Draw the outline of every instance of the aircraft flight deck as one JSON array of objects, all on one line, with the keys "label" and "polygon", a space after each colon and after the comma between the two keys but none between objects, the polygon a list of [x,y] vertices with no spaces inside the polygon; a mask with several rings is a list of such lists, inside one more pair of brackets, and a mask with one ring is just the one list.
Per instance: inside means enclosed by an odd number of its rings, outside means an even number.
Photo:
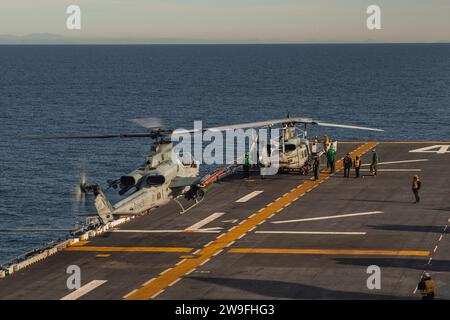
[{"label": "aircraft flight deck", "polygon": [[[450,247],[448,226],[450,218],[450,142],[357,142],[339,143],[336,174],[330,175],[322,162],[322,173],[317,181],[310,175],[284,174],[262,177],[254,175],[248,180],[240,179],[240,173],[217,183],[198,205],[181,216],[178,205],[173,201],[129,222],[117,226],[95,237],[76,243],[49,257],[0,280],[0,299],[270,299],[421,299],[416,287],[423,271],[428,271],[436,282],[436,299],[450,299]],[[362,157],[362,177],[356,180],[353,169],[350,178],[344,178],[341,159],[348,152]],[[81,288],[74,290],[67,289],[68,269],[73,264],[81,269]],[[369,266],[380,267],[381,288],[368,288]],[[422,180],[421,202],[415,205],[411,187],[411,178],[418,174]],[[368,174],[372,148],[377,149],[380,159],[377,177]]]}]

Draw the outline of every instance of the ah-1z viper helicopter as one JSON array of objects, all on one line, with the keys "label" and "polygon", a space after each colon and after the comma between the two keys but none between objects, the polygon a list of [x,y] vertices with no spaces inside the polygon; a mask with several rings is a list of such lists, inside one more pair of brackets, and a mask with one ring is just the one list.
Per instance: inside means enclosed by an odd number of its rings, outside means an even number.
[{"label": "ah-1z viper helicopter", "polygon": [[[130,173],[116,180],[108,180],[109,187],[120,188],[119,194],[123,195],[133,189],[131,194],[114,205],[109,202],[98,184],[88,184],[84,178],[80,184],[80,190],[86,194],[92,192],[95,196],[95,205],[98,215],[97,222],[104,224],[112,221],[117,217],[143,214],[174,199],[180,204],[183,212],[187,211],[176,199],[181,196],[195,201],[195,205],[202,200],[205,193],[213,183],[233,172],[241,164],[237,163],[231,164],[208,175],[201,177],[199,169],[200,163],[192,158],[188,161],[182,161],[173,151],[173,143],[171,138],[177,131],[157,128],[153,125],[147,125],[140,118],[137,123],[149,129],[149,132],[139,133],[83,135],[71,135],[44,137],[46,139],[99,139],[122,138],[150,138],[154,140],[151,153],[147,158],[145,163]],[[308,165],[314,155],[323,153],[325,146],[319,144],[312,148],[312,144],[307,138],[307,125],[313,125],[374,131],[384,131],[379,129],[349,125],[334,124],[317,121],[307,118],[292,117],[288,116],[287,118],[201,129],[202,133],[208,130],[215,131],[222,131],[253,128],[271,128],[275,126],[281,126],[281,133],[279,139],[279,170],[300,171],[303,166]],[[270,143],[258,157],[258,164],[262,167],[270,166]],[[198,129],[178,131],[178,134],[191,134],[197,132]],[[297,134],[297,124],[302,124],[301,134]]]}]

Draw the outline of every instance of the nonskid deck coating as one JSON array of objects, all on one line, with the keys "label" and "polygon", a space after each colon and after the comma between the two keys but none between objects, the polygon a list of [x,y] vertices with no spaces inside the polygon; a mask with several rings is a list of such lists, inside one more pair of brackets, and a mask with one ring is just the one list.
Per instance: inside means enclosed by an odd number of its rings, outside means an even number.
[{"label": "nonskid deck coating", "polygon": [[[408,151],[435,145],[450,145],[445,142],[362,143],[342,143],[339,148],[339,158],[348,152],[364,154],[363,163],[370,163],[370,149],[376,147],[381,159],[379,169],[390,169],[374,178],[363,171],[364,178],[343,178],[342,170],[333,175],[322,174],[320,181],[313,181],[308,177],[281,175],[266,178],[254,177],[251,181],[233,180],[221,182],[207,195],[205,201],[184,215],[179,215],[176,205],[172,203],[119,227],[124,232],[111,232],[89,240],[84,246],[73,247],[19,272],[0,280],[0,299],[61,299],[73,292],[66,287],[68,265],[78,265],[81,270],[82,285],[89,285],[94,281],[107,281],[87,292],[73,295],[80,299],[317,299],[400,299],[418,298],[415,288],[422,271],[427,269],[434,277],[437,287],[437,298],[450,298],[450,252],[447,230],[450,214],[449,185],[450,153],[424,152],[412,153]],[[367,289],[367,268],[372,265],[381,267],[381,290]],[[218,231],[209,233],[185,232],[163,232],[167,230],[183,230],[216,213],[217,218],[202,227]],[[420,174],[423,183],[421,204],[412,204],[411,179],[413,174]],[[235,202],[256,191],[257,195],[244,202]],[[368,215],[351,215],[365,212],[380,212]],[[139,232],[158,229],[158,233]]]}]

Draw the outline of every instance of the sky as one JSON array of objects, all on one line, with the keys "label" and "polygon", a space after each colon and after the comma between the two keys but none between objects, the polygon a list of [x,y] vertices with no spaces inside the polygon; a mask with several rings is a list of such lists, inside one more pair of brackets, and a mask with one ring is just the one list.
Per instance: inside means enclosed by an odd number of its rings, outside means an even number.
[{"label": "sky", "polygon": [[[450,42],[450,0],[69,0],[0,0],[0,35],[13,35],[22,36],[35,33],[46,33],[62,35],[67,39],[75,39],[91,42],[150,42],[164,39],[175,42],[214,42],[233,43],[252,42],[267,43],[290,42],[296,43],[311,42]],[[81,8],[81,30],[68,30],[66,26],[67,13],[66,8],[73,3]],[[374,4],[381,8],[381,30],[368,30],[366,26],[367,7]]]}]

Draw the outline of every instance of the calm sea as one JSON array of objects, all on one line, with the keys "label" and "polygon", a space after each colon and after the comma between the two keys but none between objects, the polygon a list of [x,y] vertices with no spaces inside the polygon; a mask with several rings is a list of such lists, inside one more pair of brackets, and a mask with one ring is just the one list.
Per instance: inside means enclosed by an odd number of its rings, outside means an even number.
[{"label": "calm sea", "polygon": [[[103,183],[130,171],[143,160],[150,147],[147,140],[69,141],[36,141],[20,138],[25,135],[73,132],[126,132],[143,130],[127,120],[134,118],[161,117],[169,128],[192,127],[194,120],[204,120],[205,127],[283,117],[289,112],[294,116],[305,116],[327,121],[385,128],[385,134],[346,130],[326,130],[339,139],[417,140],[450,138],[450,44],[350,45],[160,45],[138,46],[0,46],[0,228],[41,227],[74,227],[80,212],[93,212],[93,207],[80,208],[73,199],[73,189],[78,184],[80,171],[85,171],[92,180]],[[4,263],[14,256],[40,246],[54,239],[65,237],[65,233],[0,233],[0,261]],[[117,199],[111,191],[107,193],[113,199]]]}]

